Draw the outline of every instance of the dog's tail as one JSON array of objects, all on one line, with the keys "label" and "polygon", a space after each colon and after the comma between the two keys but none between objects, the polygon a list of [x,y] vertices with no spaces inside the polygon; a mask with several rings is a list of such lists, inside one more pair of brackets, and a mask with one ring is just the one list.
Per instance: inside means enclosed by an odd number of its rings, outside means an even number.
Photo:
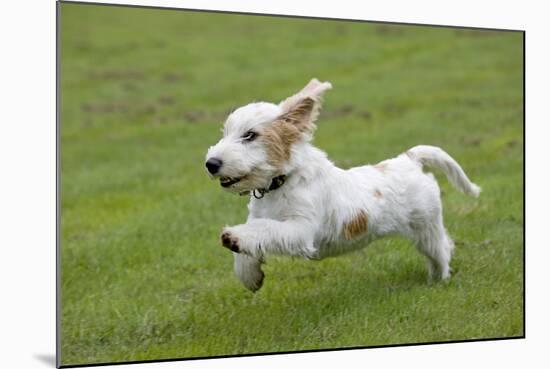
[{"label": "dog's tail", "polygon": [[482,188],[471,182],[461,167],[452,157],[439,147],[423,145],[419,145],[407,150],[406,155],[414,161],[418,162],[421,166],[425,166],[431,168],[439,169],[444,172],[450,182],[459,190],[464,193],[474,197],[478,197]]}]

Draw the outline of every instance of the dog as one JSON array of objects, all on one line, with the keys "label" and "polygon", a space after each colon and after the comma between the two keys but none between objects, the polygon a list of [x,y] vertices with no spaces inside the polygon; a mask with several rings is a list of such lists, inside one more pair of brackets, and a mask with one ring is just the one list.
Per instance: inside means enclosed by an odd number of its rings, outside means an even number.
[{"label": "dog", "polygon": [[250,196],[248,207],[249,213],[246,223],[223,228],[220,238],[222,245],[231,250],[234,256],[234,271],[245,287],[254,292],[262,287],[264,276],[261,266],[270,254],[304,257],[308,259],[321,259],[365,247],[369,242],[387,235],[401,235],[411,240],[427,260],[429,279],[445,280],[450,277],[450,261],[455,247],[444,226],[439,186],[432,173],[427,173],[422,169],[433,168],[441,170],[458,190],[477,198],[481,188],[471,182],[458,163],[449,155],[438,147],[424,145],[416,146],[397,156],[374,165],[366,165],[345,170],[333,165],[325,153],[311,144],[324,93],[333,87],[330,83],[312,79],[302,90],[279,103],[255,102],[236,109],[227,117],[220,142],[208,149],[205,165],[209,175],[220,182],[222,188],[230,192]]}]

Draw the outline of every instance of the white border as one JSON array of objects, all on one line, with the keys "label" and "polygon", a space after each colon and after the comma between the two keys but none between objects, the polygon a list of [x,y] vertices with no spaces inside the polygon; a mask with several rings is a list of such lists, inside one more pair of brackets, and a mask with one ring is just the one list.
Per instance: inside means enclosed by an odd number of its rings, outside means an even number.
[{"label": "white border", "polygon": [[[405,1],[386,0],[369,3],[350,0],[323,3],[292,0],[266,0],[253,3],[245,0],[159,1],[114,1],[120,3],[206,9],[419,23],[497,28],[526,29],[527,36],[527,266],[527,339],[521,340],[300,354],[133,365],[132,368],[228,368],[331,367],[345,365],[351,367],[440,367],[453,368],[486,367],[517,368],[542,359],[548,344],[546,332],[549,328],[548,274],[549,245],[543,232],[548,211],[543,206],[549,204],[548,153],[548,69],[550,65],[546,11],[542,6],[506,1]],[[12,1],[2,5],[0,25],[3,104],[0,126],[0,160],[2,173],[0,206],[2,210],[0,239],[2,284],[0,362],[3,367],[52,367],[51,359],[55,349],[55,54],[55,5],[53,0]]]}]

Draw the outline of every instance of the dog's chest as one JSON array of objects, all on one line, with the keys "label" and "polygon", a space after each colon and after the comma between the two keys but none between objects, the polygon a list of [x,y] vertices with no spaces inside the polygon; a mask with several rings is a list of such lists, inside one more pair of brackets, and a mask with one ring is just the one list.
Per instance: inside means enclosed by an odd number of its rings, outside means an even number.
[{"label": "dog's chest", "polygon": [[262,199],[251,198],[248,206],[250,218],[265,218],[283,221],[300,215],[307,209],[307,205],[305,205],[303,200],[298,199],[294,196],[289,196],[281,192],[282,193],[268,193]]},{"label": "dog's chest", "polygon": [[264,218],[278,220],[285,220],[287,214],[289,209],[287,201],[273,201],[273,199],[265,197],[261,199],[251,199],[248,207],[250,217],[255,218]]}]

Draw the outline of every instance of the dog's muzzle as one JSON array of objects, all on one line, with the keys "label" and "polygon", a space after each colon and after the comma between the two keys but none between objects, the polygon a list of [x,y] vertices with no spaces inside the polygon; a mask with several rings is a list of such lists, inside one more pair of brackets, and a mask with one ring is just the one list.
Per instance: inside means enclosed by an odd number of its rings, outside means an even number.
[{"label": "dog's muzzle", "polygon": [[222,166],[223,163],[221,159],[215,158],[209,158],[205,164],[205,165],[207,169],[210,174],[215,174],[219,171]]},{"label": "dog's muzzle", "polygon": [[220,180],[220,185],[225,188],[229,187],[234,184],[238,183],[243,177],[237,178],[225,177],[221,177]]}]

